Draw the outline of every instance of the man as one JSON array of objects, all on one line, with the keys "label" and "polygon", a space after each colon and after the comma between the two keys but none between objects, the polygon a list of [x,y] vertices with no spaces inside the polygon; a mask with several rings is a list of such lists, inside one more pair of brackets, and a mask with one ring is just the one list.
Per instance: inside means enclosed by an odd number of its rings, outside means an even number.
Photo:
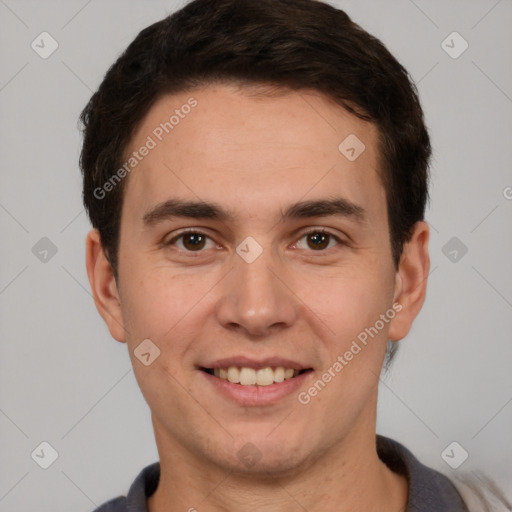
[{"label": "man", "polygon": [[344,12],[314,0],[195,0],[173,15],[143,30],[109,71],[82,114],[85,135],[81,163],[84,179],[84,201],[94,228],[87,237],[87,269],[96,305],[115,340],[127,343],[137,381],[150,408],[160,461],[142,470],[127,495],[104,504],[98,511],[174,512],[179,510],[350,511],[468,511],[463,499],[450,479],[421,464],[401,443],[376,435],[376,410],[379,376],[386,357],[391,358],[397,342],[406,336],[424,301],[429,268],[428,227],[423,219],[428,193],[428,166],[431,149],[415,87],[406,72],[381,43],[352,22]]}]

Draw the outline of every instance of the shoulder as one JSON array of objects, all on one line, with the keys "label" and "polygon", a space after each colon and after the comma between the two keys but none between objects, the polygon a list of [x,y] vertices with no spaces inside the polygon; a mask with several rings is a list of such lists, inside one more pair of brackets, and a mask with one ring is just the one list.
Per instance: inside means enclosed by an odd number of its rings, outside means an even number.
[{"label": "shoulder", "polygon": [[470,474],[466,473],[461,473],[450,478],[442,473],[424,465],[406,448],[396,441],[377,435],[377,450],[380,458],[394,471],[406,476],[409,484],[409,495],[407,511],[412,510],[417,511],[476,512],[512,512],[512,506],[498,486],[482,473],[474,472]]},{"label": "shoulder", "polygon": [[394,440],[377,435],[377,451],[380,458],[392,471],[403,475],[407,478],[409,489],[407,511],[424,512],[430,512],[434,510],[438,512],[468,512],[466,505],[457,489],[445,475],[421,463],[406,447]]},{"label": "shoulder", "polygon": [[160,474],[160,465],[158,461],[143,468],[131,485],[127,495],[117,497],[106,502],[92,512],[147,512],[147,498],[153,494],[158,486]]},{"label": "shoulder", "polygon": [[127,508],[126,507],[126,497],[122,496],[110,500],[106,502],[94,510],[93,512],[126,512]]},{"label": "shoulder", "polygon": [[464,474],[452,479],[452,482],[464,500],[470,512],[508,512],[512,511],[512,505],[507,499],[495,483],[486,476],[480,473],[474,473],[472,474]]}]

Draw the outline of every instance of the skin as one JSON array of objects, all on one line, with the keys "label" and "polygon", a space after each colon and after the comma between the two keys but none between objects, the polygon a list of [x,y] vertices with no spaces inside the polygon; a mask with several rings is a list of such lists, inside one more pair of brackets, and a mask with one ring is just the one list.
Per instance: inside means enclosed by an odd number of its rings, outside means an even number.
[{"label": "skin", "polygon": [[[223,84],[163,97],[151,108],[133,136],[126,153],[137,150],[156,127],[192,96],[199,104],[138,164],[125,185],[119,252],[119,277],[116,283],[95,229],[87,236],[87,270],[97,307],[115,340],[127,343],[137,381],[151,410],[162,475],[156,493],[147,500],[149,512],[197,510],[332,511],[402,511],[407,505],[407,479],[390,471],[378,457],[375,446],[377,390],[387,341],[405,338],[424,301],[429,267],[428,244],[429,231],[425,221],[416,224],[397,271],[392,262],[385,192],[378,174],[377,128],[357,118],[314,90],[268,95],[251,88]],[[300,403],[295,392],[270,406],[241,406],[219,393],[196,367],[208,360],[241,355],[257,358],[277,356],[302,362],[313,368],[299,391],[306,390],[349,348],[352,341],[397,302],[403,308],[306,406]],[[148,227],[143,215],[170,198],[215,202],[234,215],[229,221],[171,217]],[[342,215],[283,220],[280,214],[296,201],[344,197],[365,210],[365,221]],[[134,356],[135,348],[147,337],[160,348],[160,356],[147,367]],[[349,134],[355,134],[367,147],[352,163],[337,148]],[[250,235],[264,250],[250,265],[236,253],[237,246]],[[184,228],[194,228],[208,237],[198,252],[185,236],[166,246]],[[320,250],[304,233],[322,227],[346,243],[339,243],[332,236]],[[258,449],[260,459],[250,467],[236,455],[247,442]]]}]

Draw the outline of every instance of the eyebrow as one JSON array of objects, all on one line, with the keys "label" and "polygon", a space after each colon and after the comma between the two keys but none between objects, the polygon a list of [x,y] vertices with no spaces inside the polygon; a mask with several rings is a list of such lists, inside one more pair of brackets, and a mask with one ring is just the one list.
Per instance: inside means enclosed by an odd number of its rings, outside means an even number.
[{"label": "eyebrow", "polygon": [[[172,198],[158,205],[143,215],[143,223],[148,226],[155,225],[166,220],[177,218],[210,219],[225,222],[234,220],[236,216],[216,203],[200,201],[191,201]],[[281,212],[281,221],[328,216],[339,216],[353,219],[360,223],[366,221],[366,211],[360,206],[344,198],[338,198],[303,201],[288,206],[286,210]]]}]

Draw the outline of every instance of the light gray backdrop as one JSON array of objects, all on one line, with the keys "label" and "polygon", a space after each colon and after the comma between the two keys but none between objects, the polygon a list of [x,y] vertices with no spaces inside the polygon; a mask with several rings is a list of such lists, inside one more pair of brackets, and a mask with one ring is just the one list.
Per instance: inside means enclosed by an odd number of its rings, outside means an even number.
[{"label": "light gray backdrop", "polygon": [[[89,227],[81,202],[81,182],[77,163],[80,146],[77,117],[109,66],[142,28],[180,7],[184,2],[130,0],[51,1],[0,0],[0,177],[1,266],[0,271],[1,344],[0,353],[0,512],[86,512],[108,499],[126,492],[141,468],[158,459],[148,409],[136,383],[125,346],[111,339],[92,302],[84,264],[84,239]],[[432,268],[426,304],[400,351],[390,375],[381,385],[378,430],[408,446],[423,462],[450,475],[481,469],[495,479],[512,499],[512,262],[512,68],[512,0],[396,0],[390,1],[348,0],[335,2],[366,29],[383,40],[417,81],[434,147],[432,201],[427,215],[432,228],[431,247]]]}]

